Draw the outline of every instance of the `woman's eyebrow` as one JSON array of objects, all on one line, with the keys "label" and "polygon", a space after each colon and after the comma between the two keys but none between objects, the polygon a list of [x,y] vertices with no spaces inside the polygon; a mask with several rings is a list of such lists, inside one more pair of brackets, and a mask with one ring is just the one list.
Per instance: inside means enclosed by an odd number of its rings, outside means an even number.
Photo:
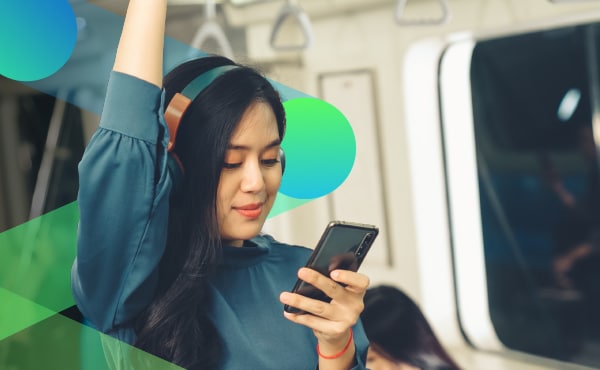
[{"label": "woman's eyebrow", "polygon": [[[248,150],[252,149],[248,146],[242,145],[229,144],[227,148],[229,150]],[[278,146],[282,143],[280,139],[275,139],[264,147],[264,149],[267,149]]]}]

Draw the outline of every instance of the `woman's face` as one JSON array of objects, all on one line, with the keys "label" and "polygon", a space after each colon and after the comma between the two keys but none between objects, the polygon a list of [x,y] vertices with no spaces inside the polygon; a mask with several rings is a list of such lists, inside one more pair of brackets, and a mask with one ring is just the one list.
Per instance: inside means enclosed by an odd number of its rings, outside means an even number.
[{"label": "woman's face", "polygon": [[382,355],[378,352],[369,347],[367,356],[367,360],[366,367],[371,370],[418,370],[420,369],[409,364],[402,362],[396,362],[391,360],[386,356]]},{"label": "woman's face", "polygon": [[217,190],[217,215],[221,237],[226,245],[241,246],[244,240],[250,239],[259,233],[273,204],[281,182],[282,173],[279,155],[280,140],[276,118],[269,104],[262,102],[255,102],[246,110],[232,136],[226,155]]}]

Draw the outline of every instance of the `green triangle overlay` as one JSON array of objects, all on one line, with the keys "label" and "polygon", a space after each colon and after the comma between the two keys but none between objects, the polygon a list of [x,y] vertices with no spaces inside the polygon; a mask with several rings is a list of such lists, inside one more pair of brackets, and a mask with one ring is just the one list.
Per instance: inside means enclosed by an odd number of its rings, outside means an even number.
[{"label": "green triangle overlay", "polygon": [[43,369],[47,370],[58,369],[62,370],[79,369],[110,370],[140,369],[165,370],[180,370],[180,367],[145,352],[91,328],[61,315],[54,315],[5,339],[0,341],[0,367],[4,369]]},{"label": "green triangle overlay", "polygon": [[0,306],[0,340],[2,340],[55,314],[55,312],[24,298],[5,289],[0,288],[0,302],[3,302]]},{"label": "green triangle overlay", "polygon": [[76,201],[4,232],[0,236],[0,368],[89,369],[128,369],[132,368],[176,370],[181,368],[86,326],[56,313],[74,305],[70,284],[70,271],[76,252],[77,225],[79,215]]},{"label": "green triangle overlay", "polygon": [[[10,325],[0,325],[0,340],[42,320],[75,304],[70,290],[70,270],[76,255],[76,247],[78,212],[77,202],[73,202],[4,232],[0,233],[0,297],[2,317],[11,317]],[[273,217],[305,203],[311,200],[297,199],[279,194],[269,217]]]},{"label": "green triangle overlay", "polygon": [[[76,255],[77,231],[79,215],[77,202],[73,202],[1,233],[0,234],[0,367],[23,368],[43,368],[47,365],[57,369],[86,368],[100,369],[119,368],[126,369],[132,367],[131,360],[135,359],[137,367],[152,369],[180,369],[178,367],[56,313],[75,305],[70,288],[70,270]],[[298,199],[289,197],[280,193],[268,217],[273,217],[312,200]],[[84,366],[85,362],[92,366]]]},{"label": "green triangle overlay", "polygon": [[70,289],[70,269],[76,254],[76,247],[78,212],[77,203],[73,202],[4,232],[0,234],[0,287],[55,312],[61,311],[75,304]]}]

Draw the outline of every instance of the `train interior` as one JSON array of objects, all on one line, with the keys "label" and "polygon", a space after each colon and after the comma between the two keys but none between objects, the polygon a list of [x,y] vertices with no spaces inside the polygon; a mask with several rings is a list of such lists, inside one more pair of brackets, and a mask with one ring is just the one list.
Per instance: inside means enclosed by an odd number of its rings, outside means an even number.
[{"label": "train interior", "polygon": [[[328,221],[338,219],[378,225],[382,232],[362,268],[374,285],[389,284],[406,290],[421,306],[437,334],[463,369],[600,369],[600,256],[600,173],[600,1],[499,0],[285,0],[171,0],[168,7],[167,34],[173,41],[165,57],[165,69],[189,55],[189,48],[226,55],[261,69],[269,77],[303,93],[328,101],[346,114],[356,137],[356,159],[351,174],[335,191],[268,220],[264,230],[291,244],[314,246]],[[0,320],[7,328],[0,340],[0,369],[90,368],[99,354],[84,349],[97,345],[91,335],[80,335],[82,318],[74,306],[66,281],[75,251],[78,176],[77,167],[89,139],[97,127],[107,76],[127,1],[111,0],[71,0],[79,24],[77,47],[59,78],[23,83],[0,76],[0,266],[0,297],[14,303],[30,321],[22,326],[0,307]],[[590,253],[563,268],[571,252],[592,249]],[[286,18],[284,10],[294,8],[295,16]]]}]

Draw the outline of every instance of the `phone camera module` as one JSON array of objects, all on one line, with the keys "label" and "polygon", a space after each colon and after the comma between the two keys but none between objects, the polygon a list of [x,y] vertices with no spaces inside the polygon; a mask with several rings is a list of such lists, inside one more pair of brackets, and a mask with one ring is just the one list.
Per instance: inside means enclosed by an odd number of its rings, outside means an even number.
[{"label": "phone camera module", "polygon": [[361,257],[363,253],[363,245],[361,245],[357,250],[355,254],[356,254],[357,257]]}]

